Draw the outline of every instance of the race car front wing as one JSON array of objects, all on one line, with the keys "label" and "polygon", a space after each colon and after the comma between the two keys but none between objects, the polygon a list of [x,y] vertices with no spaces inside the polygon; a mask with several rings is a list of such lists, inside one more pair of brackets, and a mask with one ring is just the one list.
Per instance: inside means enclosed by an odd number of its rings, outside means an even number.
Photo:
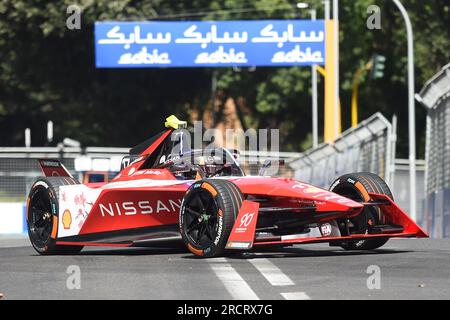
[{"label": "race car front wing", "polygon": [[328,234],[321,231],[315,234],[284,235],[278,236],[257,233],[256,228],[259,210],[259,203],[251,201],[245,200],[240,209],[226,246],[227,249],[247,250],[255,246],[293,244],[330,242],[330,244],[348,241],[361,240],[373,238],[405,238],[410,237],[423,238],[428,237],[427,233],[419,226],[391,199],[385,195],[373,193],[370,194],[372,201],[364,205],[375,205],[381,209],[387,221],[385,225],[381,225],[371,228],[370,233],[360,234],[354,234],[346,236],[339,235],[332,231],[338,227],[331,223],[327,223]]}]

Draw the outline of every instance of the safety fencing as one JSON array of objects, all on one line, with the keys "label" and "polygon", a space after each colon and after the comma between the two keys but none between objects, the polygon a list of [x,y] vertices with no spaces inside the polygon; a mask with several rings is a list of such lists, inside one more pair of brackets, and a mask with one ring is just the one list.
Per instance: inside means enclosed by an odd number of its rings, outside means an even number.
[{"label": "safety fencing", "polygon": [[378,174],[389,184],[393,183],[396,135],[395,134],[395,120],[393,126],[381,113],[377,113],[363,121],[356,127],[347,130],[333,143],[325,143],[320,145],[316,148],[303,153],[299,158],[289,164],[294,170],[294,174],[295,178],[326,188],[340,175],[351,172],[368,171]]},{"label": "safety fencing", "polygon": [[24,201],[32,184],[37,177],[42,176],[37,159],[44,158],[54,158],[59,159],[74,176],[79,177],[82,172],[76,170],[77,163],[80,163],[86,171],[119,171],[122,157],[129,151],[125,148],[112,148],[90,147],[84,149],[71,147],[70,148],[50,147],[31,147],[27,148],[19,147],[0,147],[0,202],[13,202]]},{"label": "safety fencing", "polygon": [[[391,124],[381,113],[377,113],[366,120],[361,122],[358,126],[345,131],[340,138],[333,143],[322,144],[315,148],[301,154],[299,158],[289,164],[294,169],[294,178],[326,188],[338,177],[349,172],[370,172],[378,174],[386,181],[392,192],[396,202],[406,213],[410,212],[409,175],[409,161],[405,159],[395,159],[396,145],[396,117],[394,116]],[[417,190],[416,195],[417,223],[422,226],[426,226],[424,181],[425,177],[425,160],[416,160],[416,176]]]},{"label": "safety fencing", "polygon": [[37,159],[44,158],[58,158],[63,163],[74,176],[80,176],[81,172],[76,170],[77,162],[83,164],[86,170],[112,171],[118,171],[122,157],[129,150],[122,148],[88,148],[84,149],[78,148],[42,147],[33,147],[29,148],[17,147],[2,147],[0,150],[0,235],[5,234],[18,234],[25,233],[27,227],[25,217],[25,211],[26,209],[25,200],[32,184],[42,174],[39,168]]},{"label": "safety fencing", "polygon": [[425,107],[427,111],[426,132],[426,171],[425,184],[426,200],[424,216],[424,225],[432,237],[439,238],[450,237],[450,64],[448,64],[438,73],[428,81],[416,97]]}]

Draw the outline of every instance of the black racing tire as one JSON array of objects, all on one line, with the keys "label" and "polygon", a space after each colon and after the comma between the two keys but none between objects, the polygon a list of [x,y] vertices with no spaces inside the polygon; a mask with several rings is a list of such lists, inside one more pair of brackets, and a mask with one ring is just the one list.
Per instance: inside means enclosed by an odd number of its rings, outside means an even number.
[{"label": "black racing tire", "polygon": [[[391,190],[382,178],[375,174],[368,172],[355,173],[345,174],[334,181],[330,188],[330,191],[352,199],[358,202],[367,202],[371,200],[369,193],[374,193],[383,194],[394,200]],[[380,208],[375,207],[365,207],[361,214],[356,217],[342,221],[338,221],[339,224],[344,223],[351,223],[354,227],[350,230],[350,234],[357,233],[367,233],[371,226],[382,225],[386,223],[384,215]],[[342,242],[340,246],[347,250],[373,250],[385,245],[389,238],[376,238],[364,240]],[[341,230],[341,233],[346,230]]]},{"label": "black racing tire", "polygon": [[207,179],[197,181],[192,185],[185,195],[182,202],[179,219],[180,232],[183,240],[186,246],[195,256],[208,258],[220,256],[224,254],[226,244],[243,200],[242,192],[230,181],[219,179]]},{"label": "black racing tire", "polygon": [[237,205],[237,209],[235,219],[237,216],[237,214],[242,204],[244,197],[241,191],[238,186],[234,183],[230,181],[226,180],[221,180],[226,184],[228,184],[232,191],[233,195],[233,200],[235,201],[235,205]]},{"label": "black racing tire", "polygon": [[56,237],[58,228],[59,198],[59,186],[77,184],[73,178],[67,177],[46,177],[37,179],[32,185],[27,202],[27,228],[30,241],[34,249],[41,255],[53,255],[76,254],[82,250],[84,246],[60,245],[56,245]]}]

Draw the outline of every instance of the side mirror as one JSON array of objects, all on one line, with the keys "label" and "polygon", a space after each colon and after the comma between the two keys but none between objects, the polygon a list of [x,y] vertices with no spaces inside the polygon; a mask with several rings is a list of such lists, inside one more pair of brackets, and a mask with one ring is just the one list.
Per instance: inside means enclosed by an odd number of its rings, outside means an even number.
[{"label": "side mirror", "polygon": [[279,166],[277,167],[284,166],[285,164],[285,160],[283,159],[266,159],[264,163],[260,169],[258,175],[263,177],[266,171],[266,170],[275,165]]}]

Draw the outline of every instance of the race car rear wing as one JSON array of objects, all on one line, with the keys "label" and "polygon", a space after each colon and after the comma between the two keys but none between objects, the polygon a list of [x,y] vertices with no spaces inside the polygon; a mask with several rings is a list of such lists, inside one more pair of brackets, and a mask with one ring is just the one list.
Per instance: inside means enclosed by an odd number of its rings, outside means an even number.
[{"label": "race car rear wing", "polygon": [[69,177],[74,178],[66,168],[59,160],[55,159],[38,159],[38,162],[41,170],[46,177],[58,176],[63,177]]}]

